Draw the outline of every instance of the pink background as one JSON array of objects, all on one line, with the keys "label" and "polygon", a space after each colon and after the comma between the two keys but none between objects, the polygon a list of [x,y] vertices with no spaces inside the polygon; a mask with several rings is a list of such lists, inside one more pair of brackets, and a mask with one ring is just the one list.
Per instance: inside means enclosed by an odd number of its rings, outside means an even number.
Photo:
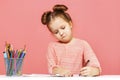
[{"label": "pink background", "polygon": [[28,45],[27,46],[27,55],[25,56],[23,68],[23,72],[24,74],[29,73],[47,73],[47,64],[45,54],[47,49],[48,43],[54,40],[47,28],[47,27],[41,24],[41,16],[43,12],[47,10],[51,10],[53,6],[54,5],[58,3],[64,4],[68,6],[69,8],[68,12],[69,12],[73,20],[73,28],[74,26],[73,32],[76,37],[87,40],[90,44],[94,50],[101,64],[102,70],[102,74],[120,74],[120,4],[120,0],[0,0],[0,54],[0,74],[5,74],[5,70],[3,54],[1,53],[4,51],[5,45],[4,47],[5,41],[7,41],[14,45],[14,49],[18,49],[23,48],[24,44]]}]

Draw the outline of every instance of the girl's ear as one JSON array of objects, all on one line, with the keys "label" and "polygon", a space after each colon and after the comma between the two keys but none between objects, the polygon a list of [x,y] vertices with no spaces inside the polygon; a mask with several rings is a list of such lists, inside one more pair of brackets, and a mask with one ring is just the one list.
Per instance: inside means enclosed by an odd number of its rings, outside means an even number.
[{"label": "girl's ear", "polygon": [[69,22],[71,29],[73,25],[71,21]]}]

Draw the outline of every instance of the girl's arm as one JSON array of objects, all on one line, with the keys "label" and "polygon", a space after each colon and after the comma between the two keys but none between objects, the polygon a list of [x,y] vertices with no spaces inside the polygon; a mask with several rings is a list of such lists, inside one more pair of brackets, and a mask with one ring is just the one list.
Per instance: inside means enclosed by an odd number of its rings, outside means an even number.
[{"label": "girl's arm", "polygon": [[89,44],[85,41],[83,42],[84,50],[84,59],[85,61],[83,62],[87,62],[89,59],[89,62],[84,66],[83,67],[80,71],[80,74],[84,76],[93,76],[100,75],[101,71],[100,63],[99,62],[94,52]]},{"label": "girl's arm", "polygon": [[46,57],[47,56],[48,69],[49,73],[52,74],[53,74],[53,68],[58,66],[57,63],[57,58],[55,53],[54,50],[53,44],[51,43],[50,45],[49,43],[48,50]]},{"label": "girl's arm", "polygon": [[47,55],[48,69],[50,74],[54,75],[59,74],[59,76],[72,76],[71,72],[70,71],[63,68],[58,65],[57,64],[57,60],[58,62],[55,51],[54,50],[54,45],[53,44],[49,44],[48,49]]}]

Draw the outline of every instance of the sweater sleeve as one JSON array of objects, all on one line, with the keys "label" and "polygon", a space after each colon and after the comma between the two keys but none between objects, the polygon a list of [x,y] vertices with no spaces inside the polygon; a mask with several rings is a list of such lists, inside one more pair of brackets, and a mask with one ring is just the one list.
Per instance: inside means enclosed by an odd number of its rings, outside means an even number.
[{"label": "sweater sleeve", "polygon": [[49,73],[52,74],[52,69],[57,66],[56,63],[57,63],[57,59],[54,49],[53,43],[50,43],[48,47],[47,56],[48,69]]},{"label": "sweater sleeve", "polygon": [[84,47],[84,59],[86,63],[89,59],[89,63],[85,66],[89,66],[98,67],[101,73],[101,69],[100,64],[97,58],[97,57],[91,47],[88,43],[89,42],[84,41],[83,43]]}]

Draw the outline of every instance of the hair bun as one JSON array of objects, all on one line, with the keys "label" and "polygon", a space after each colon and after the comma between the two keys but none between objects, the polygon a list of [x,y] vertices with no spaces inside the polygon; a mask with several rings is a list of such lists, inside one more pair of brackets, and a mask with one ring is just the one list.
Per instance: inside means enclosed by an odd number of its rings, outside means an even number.
[{"label": "hair bun", "polygon": [[42,24],[46,25],[48,23],[48,19],[50,15],[52,12],[51,11],[47,11],[43,13],[41,20]]},{"label": "hair bun", "polygon": [[64,5],[57,4],[57,6],[56,4],[53,8],[53,11],[64,11],[62,12],[67,11],[68,8]]}]

